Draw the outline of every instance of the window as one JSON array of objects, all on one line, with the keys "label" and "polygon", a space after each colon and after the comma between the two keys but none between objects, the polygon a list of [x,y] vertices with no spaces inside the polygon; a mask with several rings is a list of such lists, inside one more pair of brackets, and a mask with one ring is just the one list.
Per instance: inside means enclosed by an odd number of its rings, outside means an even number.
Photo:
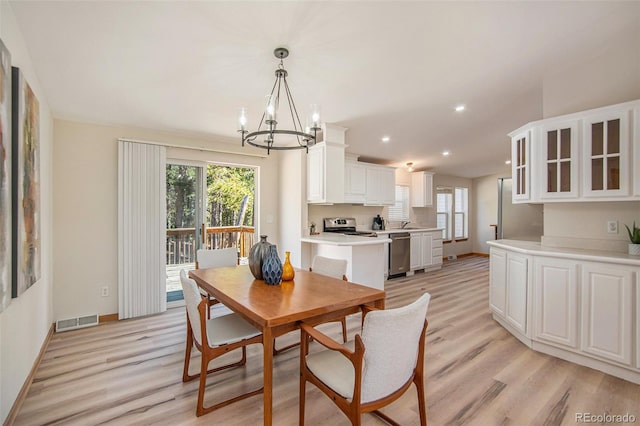
[{"label": "window", "polygon": [[456,187],[455,190],[455,200],[454,204],[455,210],[455,217],[454,221],[455,223],[454,236],[455,240],[468,239],[468,188]]},{"label": "window", "polygon": [[451,224],[452,202],[453,195],[451,188],[441,187],[436,187],[437,201],[436,211],[437,217],[437,222],[436,226],[443,229],[443,240],[451,241]]},{"label": "window", "polygon": [[388,217],[388,221],[397,221],[395,222],[409,221],[409,187],[402,185],[395,185],[395,205],[389,206]]}]

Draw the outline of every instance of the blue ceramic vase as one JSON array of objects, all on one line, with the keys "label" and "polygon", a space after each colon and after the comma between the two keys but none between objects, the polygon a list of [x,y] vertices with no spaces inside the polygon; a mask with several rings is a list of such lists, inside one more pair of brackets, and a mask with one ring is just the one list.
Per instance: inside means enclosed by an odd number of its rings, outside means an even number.
[{"label": "blue ceramic vase", "polygon": [[280,283],[282,278],[283,268],[282,264],[279,258],[277,251],[277,247],[274,245],[270,245],[269,250],[267,256],[262,265],[262,273],[263,279],[267,285],[276,285]]}]

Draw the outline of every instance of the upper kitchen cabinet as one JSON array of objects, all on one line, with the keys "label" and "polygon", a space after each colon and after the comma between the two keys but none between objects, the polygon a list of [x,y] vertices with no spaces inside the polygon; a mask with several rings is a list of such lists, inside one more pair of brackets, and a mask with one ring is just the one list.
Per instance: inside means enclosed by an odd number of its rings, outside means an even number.
[{"label": "upper kitchen cabinet", "polygon": [[385,205],[395,205],[395,169],[391,167],[367,164],[366,169],[366,191],[365,204],[378,206]]},{"label": "upper kitchen cabinet", "polygon": [[511,162],[512,166],[512,199],[513,203],[524,202],[529,202],[533,198],[531,195],[531,144],[533,129],[528,126],[526,126],[510,134],[511,140],[511,144],[512,158]]},{"label": "upper kitchen cabinet", "polygon": [[579,201],[620,201],[640,199],[640,100],[625,103],[543,120],[527,124],[509,135],[512,140],[512,168],[513,188],[512,199],[514,203],[527,203]]},{"label": "upper kitchen cabinet", "polygon": [[554,121],[543,124],[540,129],[541,143],[539,144],[541,161],[544,165],[541,182],[542,186],[539,190],[540,198],[544,200],[558,198],[574,198],[578,196],[578,165],[579,161],[578,148],[578,120]]},{"label": "upper kitchen cabinet", "polygon": [[411,174],[411,207],[433,207],[433,177],[434,173],[424,171],[422,172],[415,172]]},{"label": "upper kitchen cabinet", "polygon": [[364,204],[366,202],[367,188],[367,169],[366,165],[357,161],[357,157],[347,155],[345,161],[345,182],[344,203],[360,203]]},{"label": "upper kitchen cabinet", "polygon": [[[630,166],[629,122],[632,109],[625,107],[607,109],[588,115],[584,120],[585,148],[584,159],[584,197],[597,197],[626,196],[630,194],[629,170]],[[640,146],[637,140],[635,146]]]},{"label": "upper kitchen cabinet", "polygon": [[346,128],[325,123],[322,130],[324,140],[309,148],[307,158],[307,201],[311,203],[330,204],[344,202],[345,188],[345,135]]}]

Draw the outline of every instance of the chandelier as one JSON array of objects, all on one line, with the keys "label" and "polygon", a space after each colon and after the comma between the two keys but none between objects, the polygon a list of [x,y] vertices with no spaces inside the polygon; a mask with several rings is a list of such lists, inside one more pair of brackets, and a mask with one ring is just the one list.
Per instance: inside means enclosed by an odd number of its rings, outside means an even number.
[{"label": "chandelier", "polygon": [[[283,60],[290,54],[286,48],[279,47],[274,50],[275,57],[281,60],[275,72],[275,81],[270,94],[266,96],[266,103],[265,110],[256,131],[248,132],[247,127],[248,120],[246,108],[240,108],[238,120],[238,130],[242,138],[242,147],[246,143],[255,147],[266,149],[268,154],[273,150],[281,150],[304,149],[308,152],[308,148],[316,143],[316,136],[320,128],[320,115],[318,105],[311,105],[309,115],[303,128],[287,80],[288,72],[284,69]],[[282,98],[287,100],[289,112],[293,129],[277,129],[281,93],[281,89],[284,93]],[[275,136],[278,135],[280,144],[276,145]]]}]

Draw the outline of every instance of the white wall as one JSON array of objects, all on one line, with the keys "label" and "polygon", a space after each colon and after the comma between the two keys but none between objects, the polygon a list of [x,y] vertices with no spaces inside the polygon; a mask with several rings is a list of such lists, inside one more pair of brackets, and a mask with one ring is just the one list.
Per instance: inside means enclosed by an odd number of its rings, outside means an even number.
[{"label": "white wall", "polygon": [[308,215],[306,205],[306,152],[302,150],[280,152],[279,195],[279,239],[278,252],[283,263],[285,259],[284,252],[290,250],[290,261],[294,267],[299,268],[303,265],[302,245],[300,240],[307,225]]},{"label": "white wall", "polygon": [[30,85],[39,101],[40,113],[40,152],[41,218],[42,270],[41,279],[18,298],[13,300],[7,309],[0,314],[0,422],[4,422],[39,353],[52,324],[52,239],[53,235],[51,206],[52,200],[52,117],[43,91],[36,76],[25,44],[10,6],[5,0],[0,5],[0,37],[12,55],[12,65],[20,68],[26,80]]},{"label": "white wall", "polygon": [[495,234],[494,228],[489,225],[497,224],[498,198],[498,186],[497,182],[498,178],[511,176],[509,171],[501,174],[491,175],[473,179],[472,184],[473,189],[471,198],[474,212],[472,216],[473,220],[473,225],[471,232],[473,236],[472,251],[475,253],[489,253],[489,248],[486,242],[494,240]]},{"label": "white wall", "polygon": [[[121,137],[179,145],[238,152],[242,154],[226,154],[179,148],[169,148],[168,157],[258,166],[261,191],[257,196],[259,207],[256,211],[260,213],[259,233],[268,234],[270,242],[278,244],[278,171],[279,167],[278,152],[273,152],[267,157],[246,156],[241,153],[256,152],[260,155],[266,155],[265,150],[254,151],[241,148],[239,142],[235,145],[190,137],[178,134],[127,127],[107,126],[56,120],[54,136],[54,223],[57,237],[54,242],[56,257],[54,268],[54,318],[59,319],[94,313],[101,315],[117,313],[117,203],[118,167],[117,138]],[[110,297],[100,297],[100,286],[110,286]]]},{"label": "white wall", "polygon": [[[633,222],[640,225],[640,201],[632,202],[575,203],[569,203],[545,204],[544,211],[544,235],[542,239],[543,244],[556,247],[571,247],[588,249],[613,251],[627,253],[629,240],[624,224],[631,227]],[[607,232],[607,221],[616,221],[618,225],[618,232],[612,235]]]},{"label": "white wall", "polygon": [[605,40],[601,41],[602,46],[594,46],[590,53],[581,63],[573,64],[558,64],[556,69],[549,70],[543,81],[543,116],[546,118],[628,101],[640,98],[640,28],[637,23],[632,27],[618,29],[622,35],[616,38],[616,44]]}]

